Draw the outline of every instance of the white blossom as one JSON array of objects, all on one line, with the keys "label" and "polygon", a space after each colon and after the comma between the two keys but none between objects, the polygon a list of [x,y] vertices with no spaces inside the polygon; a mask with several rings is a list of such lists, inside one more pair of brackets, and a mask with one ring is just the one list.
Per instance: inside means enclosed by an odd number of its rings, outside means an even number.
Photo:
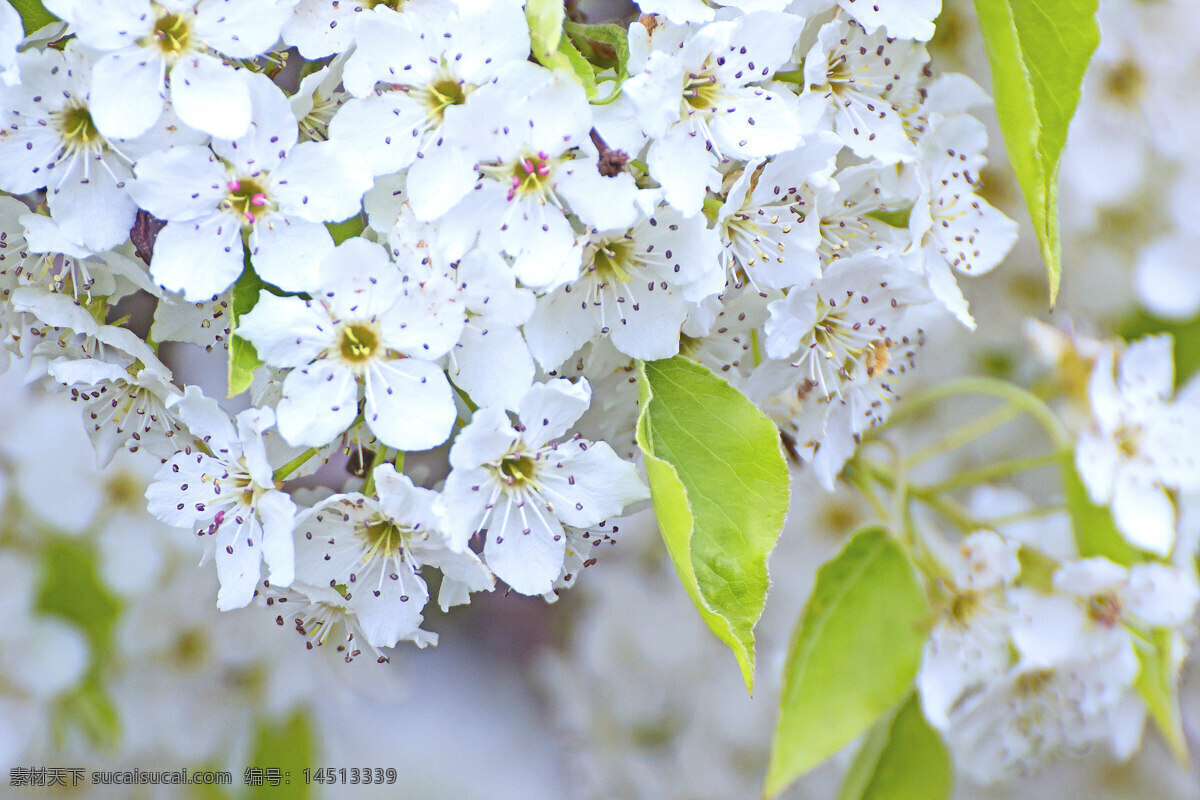
[{"label": "white blossom", "polygon": [[558,441],[587,408],[591,392],[586,380],[573,385],[564,379],[534,385],[521,400],[517,414],[521,428],[515,427],[501,408],[481,408],[455,440],[450,456],[452,470],[436,506],[451,549],[464,552],[472,535],[484,532],[483,558],[494,573],[521,594],[536,595],[548,593],[562,572],[567,545],[563,525],[585,528],[622,513],[629,504],[648,496],[633,466],[621,460],[605,442],[589,442],[578,437]]}]

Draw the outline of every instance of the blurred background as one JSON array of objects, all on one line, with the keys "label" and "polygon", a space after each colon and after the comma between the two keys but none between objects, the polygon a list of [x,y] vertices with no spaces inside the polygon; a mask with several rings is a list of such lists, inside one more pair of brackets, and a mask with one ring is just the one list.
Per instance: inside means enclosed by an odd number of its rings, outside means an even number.
[{"label": "blurred background", "polygon": [[[257,606],[222,614],[214,608],[216,578],[191,535],[161,525],[144,511],[143,492],[153,470],[121,453],[108,471],[97,471],[74,404],[21,386],[20,375],[0,376],[6,402],[0,425],[0,733],[3,768],[229,769],[233,787],[96,786],[8,789],[15,796],[225,799],[247,797],[539,800],[736,800],[761,796],[786,641],[819,567],[869,515],[850,492],[827,494],[803,471],[795,472],[791,515],[771,562],[773,586],[759,631],[758,686],[748,699],[733,659],[704,626],[681,590],[649,514],[634,515],[557,604],[515,595],[484,595],[447,615],[427,610],[427,628],[442,635],[435,649],[397,648],[386,665],[365,657],[348,664],[326,647],[309,651],[289,620]],[[979,326],[973,335],[931,335],[908,391],[951,376],[987,374],[1028,383],[1035,378],[1024,322],[1028,317],[1099,335],[1173,332],[1180,383],[1200,366],[1200,68],[1200,7],[1186,0],[1100,0],[1102,42],[1090,68],[1061,171],[1064,274],[1059,306],[1049,312],[1043,265],[990,108],[976,112],[991,128],[991,166],[984,175],[987,199],[1023,224],[1021,240],[1000,269],[963,284]],[[1200,768],[1177,765],[1156,732],[1147,729],[1140,752],[1123,765],[1102,752],[1076,753],[1008,786],[986,788],[959,782],[958,798],[1046,797],[1200,799]],[[934,72],[965,72],[986,88],[991,85],[970,1],[946,0],[931,49]],[[323,768],[395,768],[396,783],[382,786],[306,784],[302,771]],[[169,358],[183,380],[221,387],[224,356],[180,347]],[[833,798],[853,747],[788,791],[786,798]],[[1200,669],[1192,658],[1182,682],[1184,725],[1193,754],[1200,754]],[[625,4],[598,0],[577,5],[590,21],[614,20],[631,11]],[[287,774],[290,784],[259,789],[242,786],[247,766]],[[1001,457],[1013,428],[958,455]],[[943,429],[977,412],[966,403],[924,423]],[[1047,518],[1025,536],[1065,536],[1065,521]],[[973,503],[1020,507],[1022,499],[996,492],[971,498]],[[962,465],[952,460],[929,467],[949,473]],[[909,434],[918,446],[924,433],[920,419]]]}]

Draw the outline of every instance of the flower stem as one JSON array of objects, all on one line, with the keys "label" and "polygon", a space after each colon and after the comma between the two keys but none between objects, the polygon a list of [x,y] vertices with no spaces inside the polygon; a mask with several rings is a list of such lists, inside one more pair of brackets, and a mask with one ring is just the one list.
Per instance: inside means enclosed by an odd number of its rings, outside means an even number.
[{"label": "flower stem", "polygon": [[872,429],[872,434],[876,435],[944,399],[963,394],[977,394],[997,397],[1005,400],[1031,416],[1043,427],[1054,443],[1056,450],[1069,446],[1070,436],[1065,427],[1045,402],[1027,390],[1005,381],[986,377],[970,377],[947,382],[901,404],[884,423]]},{"label": "flower stem", "polygon": [[381,445],[379,450],[375,454],[372,460],[371,466],[360,492],[366,496],[373,496],[375,492],[375,470],[378,465],[384,463],[388,458],[388,447]]},{"label": "flower stem", "polygon": [[994,528],[1000,527],[1011,524],[1035,519],[1066,511],[1065,505],[1049,505],[1032,507],[1022,511],[1003,515],[980,521],[984,526]]},{"label": "flower stem", "polygon": [[950,491],[1031,470],[1061,464],[1062,454],[1057,451],[1045,454],[996,462],[975,470],[961,472],[946,480],[929,486],[913,487],[913,494],[940,495]]},{"label": "flower stem", "polygon": [[284,480],[319,452],[318,448],[310,448],[295,458],[275,470],[272,477],[274,481],[279,482]]},{"label": "flower stem", "polygon": [[1011,403],[1005,403],[984,416],[956,430],[944,438],[910,455],[906,460],[906,465],[912,467],[934,457],[963,446],[985,435],[1021,415],[1023,410]]}]

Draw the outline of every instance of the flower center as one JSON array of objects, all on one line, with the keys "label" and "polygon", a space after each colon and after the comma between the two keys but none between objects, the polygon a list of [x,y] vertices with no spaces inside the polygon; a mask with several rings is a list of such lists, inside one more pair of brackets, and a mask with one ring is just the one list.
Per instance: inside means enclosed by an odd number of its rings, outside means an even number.
[{"label": "flower center", "polygon": [[190,20],[182,14],[172,13],[167,13],[158,17],[154,25],[152,37],[158,48],[167,56],[177,56],[187,51],[192,41],[192,34]]},{"label": "flower center", "polygon": [[1138,65],[1127,60],[1114,65],[1104,76],[1104,86],[1106,94],[1111,98],[1119,103],[1126,105],[1133,105],[1141,95],[1144,87],[1144,76]]},{"label": "flower center", "polygon": [[621,239],[599,243],[593,248],[591,264],[587,269],[604,283],[618,282],[623,283],[631,282],[633,277],[628,270],[636,266],[636,261],[633,242]]},{"label": "flower center", "polygon": [[106,482],[105,486],[109,505],[116,507],[138,508],[139,504],[144,505],[144,490],[143,486],[136,476],[128,472],[121,471],[115,474]]},{"label": "flower center", "polygon": [[378,6],[384,6],[395,11],[400,11],[405,4],[407,0],[367,0],[364,4],[369,8],[374,8]]},{"label": "flower center", "polygon": [[368,556],[363,559],[368,561],[371,555],[391,553],[400,549],[404,539],[404,534],[399,527],[389,521],[380,521],[365,528],[364,534],[368,547]]},{"label": "flower center", "polygon": [[536,468],[535,459],[527,455],[511,454],[501,460],[498,470],[501,478],[508,486],[520,487],[531,481]]},{"label": "flower center", "polygon": [[57,121],[57,126],[68,151],[90,150],[102,139],[94,123],[86,105],[75,105],[61,111]]},{"label": "flower center", "polygon": [[1122,608],[1119,600],[1113,592],[1090,597],[1088,604],[1088,613],[1091,619],[1101,626],[1107,628],[1113,628],[1119,623],[1122,615]]},{"label": "flower center", "polygon": [[189,630],[184,632],[176,638],[171,654],[176,664],[182,667],[190,667],[204,660],[209,649],[206,637],[198,630]]},{"label": "flower center", "polygon": [[1016,688],[1020,693],[1028,696],[1039,694],[1046,689],[1054,677],[1053,669],[1044,668],[1022,674],[1016,681]]},{"label": "flower center", "polygon": [[966,625],[980,605],[979,598],[974,592],[964,591],[955,594],[952,599],[948,611],[950,618],[962,625]]},{"label": "flower center", "polygon": [[[715,74],[707,65],[698,72],[690,73],[686,76],[683,89],[683,100],[685,105],[695,110],[716,110],[720,96],[720,87]],[[684,108],[684,112],[688,113],[688,108]]]},{"label": "flower center", "polygon": [[467,91],[462,83],[450,77],[444,77],[428,85],[426,92],[425,101],[429,109],[429,116],[440,121],[443,117],[446,108],[450,106],[461,105],[465,102]]},{"label": "flower center", "polygon": [[519,195],[523,197],[530,195],[542,195],[546,194],[552,182],[551,177],[553,169],[553,163],[544,152],[540,151],[535,155],[528,155],[518,160],[511,170],[511,185],[506,199],[510,201]]},{"label": "flower center", "polygon": [[379,345],[379,337],[369,324],[361,323],[353,323],[342,327],[339,349],[343,358],[352,363],[359,364],[366,362],[372,357]]},{"label": "flower center", "polygon": [[220,206],[236,215],[248,225],[253,225],[259,217],[267,211],[268,197],[262,185],[257,180],[236,178],[227,182],[228,193]]},{"label": "flower center", "polygon": [[1138,456],[1140,449],[1140,443],[1142,432],[1139,426],[1134,426],[1122,425],[1115,431],[1114,436],[1115,442],[1119,451],[1125,456],[1129,458],[1134,458]]}]

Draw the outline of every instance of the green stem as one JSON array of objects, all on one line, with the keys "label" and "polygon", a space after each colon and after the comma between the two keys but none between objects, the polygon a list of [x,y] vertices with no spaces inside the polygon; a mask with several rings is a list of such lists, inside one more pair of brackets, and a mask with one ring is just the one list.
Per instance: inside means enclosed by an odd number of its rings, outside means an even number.
[{"label": "green stem", "polygon": [[366,478],[360,492],[365,496],[369,497],[374,495],[375,491],[375,468],[379,465],[385,462],[388,458],[387,454],[388,448],[381,445],[380,449],[376,452],[372,460],[371,465]]},{"label": "green stem", "polygon": [[913,487],[913,494],[934,496],[943,494],[963,487],[985,482],[1026,471],[1061,464],[1062,455],[1059,451],[1045,454],[996,462],[978,469],[959,473],[939,483],[927,486]]},{"label": "green stem", "polygon": [[[981,527],[961,505],[947,498],[930,495],[911,490],[909,496],[929,507],[954,524],[965,532],[973,532]],[[889,490],[895,490],[896,482],[886,468],[879,464],[869,461],[865,466],[872,478]]]},{"label": "green stem", "polygon": [[934,457],[966,445],[1021,415],[1024,411],[1011,403],[1006,403],[986,415],[958,429],[944,438],[910,455],[905,461],[908,466],[914,466]]},{"label": "green stem", "polygon": [[870,475],[867,469],[852,464],[847,466],[843,472],[843,476],[860,491],[863,496],[869,501],[880,521],[885,522],[888,517],[888,512],[874,491],[870,483]]},{"label": "green stem", "polygon": [[275,470],[272,477],[274,481],[279,482],[284,480],[319,452],[318,448],[310,448],[295,458]]},{"label": "green stem", "polygon": [[947,382],[901,404],[883,424],[877,426],[871,431],[875,435],[922,411],[926,408],[947,398],[963,394],[977,394],[997,397],[1006,400],[1034,418],[1042,426],[1053,441],[1057,450],[1070,444],[1070,436],[1065,427],[1045,402],[1027,390],[1007,382],[987,377],[970,377]]},{"label": "green stem", "polygon": [[1035,519],[1066,511],[1065,506],[1059,505],[1033,507],[1023,511],[1008,514],[980,521],[984,527],[995,528],[1015,523]]},{"label": "green stem", "polygon": [[617,85],[609,95],[603,98],[596,100],[589,100],[590,104],[594,106],[602,106],[610,104],[616,101],[622,95],[623,87],[623,81],[617,83]]}]

